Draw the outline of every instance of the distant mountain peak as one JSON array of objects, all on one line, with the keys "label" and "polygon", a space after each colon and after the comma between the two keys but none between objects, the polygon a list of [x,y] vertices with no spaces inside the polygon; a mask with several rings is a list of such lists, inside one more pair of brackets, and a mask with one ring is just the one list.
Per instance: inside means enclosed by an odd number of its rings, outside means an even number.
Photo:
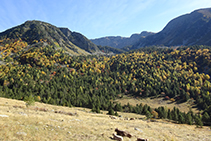
[{"label": "distant mountain peak", "polygon": [[190,45],[211,45],[211,8],[206,8],[204,9],[199,9],[192,12],[191,13],[182,15],[173,19],[165,26],[163,30],[151,36],[149,36],[140,40],[139,43],[133,45],[132,49],[133,49],[146,46],[159,45],[171,46]]},{"label": "distant mountain peak", "polygon": [[144,31],[140,33],[137,33],[133,34],[129,37],[113,36],[109,36],[95,39],[91,39],[91,41],[97,45],[105,46],[109,46],[117,48],[123,48],[123,47],[131,45],[131,46],[138,41],[139,41],[139,39],[143,37],[143,38],[150,35],[154,34],[155,33]]}]

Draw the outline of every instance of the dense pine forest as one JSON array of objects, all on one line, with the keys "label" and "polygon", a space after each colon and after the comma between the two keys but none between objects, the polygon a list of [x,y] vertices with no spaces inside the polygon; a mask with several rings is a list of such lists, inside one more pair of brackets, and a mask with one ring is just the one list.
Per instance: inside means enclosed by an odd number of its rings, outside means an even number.
[{"label": "dense pine forest", "polygon": [[[147,47],[125,53],[108,56],[95,55],[85,56],[72,56],[63,50],[57,47],[46,44],[44,40],[34,41],[34,45],[29,45],[20,39],[5,39],[0,41],[0,96],[3,97],[23,100],[32,97],[37,101],[56,105],[85,107],[90,108],[94,112],[100,113],[100,110],[108,110],[108,114],[114,114],[118,115],[117,111],[132,112],[145,115],[149,118],[167,118],[178,123],[195,124],[198,126],[211,125],[211,85],[210,81],[211,69],[211,47],[205,46],[193,46],[174,48]],[[182,112],[175,108],[171,110],[165,107],[161,107],[153,109],[147,105],[141,105],[131,106],[130,104],[124,105],[112,102],[116,99],[123,97],[125,95],[129,95],[135,97],[147,98],[148,97],[154,98],[161,97],[172,102],[182,103],[187,101],[197,106],[201,112],[194,114],[191,110],[187,113]]]}]

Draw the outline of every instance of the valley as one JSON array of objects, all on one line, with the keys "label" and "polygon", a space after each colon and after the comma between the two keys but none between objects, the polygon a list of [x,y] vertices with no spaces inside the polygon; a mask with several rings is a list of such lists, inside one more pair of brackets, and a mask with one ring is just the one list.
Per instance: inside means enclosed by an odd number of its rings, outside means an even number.
[{"label": "valley", "polygon": [[[90,40],[81,33],[72,31],[67,28],[62,27],[58,27],[46,22],[35,20],[31,20],[0,33],[0,140],[111,140],[115,129],[116,128],[130,132],[133,136],[131,140],[135,140],[139,137],[151,140],[210,140],[211,136],[210,128],[211,124],[211,41],[210,39],[211,10],[210,8],[194,10],[193,12],[178,17],[170,21],[163,30],[157,33],[147,32],[132,35],[128,38],[111,36]],[[125,137],[124,140],[130,140]]]}]

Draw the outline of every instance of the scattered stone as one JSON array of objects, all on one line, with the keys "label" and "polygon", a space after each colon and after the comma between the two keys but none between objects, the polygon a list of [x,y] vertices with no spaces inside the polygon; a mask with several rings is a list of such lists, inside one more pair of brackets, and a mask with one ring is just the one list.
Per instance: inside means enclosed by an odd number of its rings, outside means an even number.
[{"label": "scattered stone", "polygon": [[112,119],[117,119],[117,117],[113,116],[108,116]]},{"label": "scattered stone", "polygon": [[39,128],[37,127],[35,127],[35,130],[39,130]]},{"label": "scattered stone", "polygon": [[135,120],[135,118],[130,118],[130,120]]},{"label": "scattered stone", "polygon": [[10,116],[4,115],[0,115],[0,117],[8,117]]},{"label": "scattered stone", "polygon": [[133,128],[138,131],[143,132],[142,130],[138,128]]},{"label": "scattered stone", "polygon": [[69,132],[68,130],[67,134],[71,134],[70,130]]},{"label": "scattered stone", "polygon": [[26,136],[28,134],[24,132],[18,132],[15,134],[22,135]]},{"label": "scattered stone", "polygon": [[23,112],[19,112],[19,114],[26,116],[27,116],[27,114]]},{"label": "scattered stone", "polygon": [[17,108],[24,108],[24,106],[19,106],[15,105],[12,107]]},{"label": "scattered stone", "polygon": [[113,134],[113,140],[122,141],[123,141],[123,137],[115,134]]},{"label": "scattered stone", "polygon": [[117,132],[117,136],[118,135],[125,137],[124,136],[131,138],[133,136],[131,134],[126,131],[120,130],[117,128],[116,127],[115,132]]},{"label": "scattered stone", "polygon": [[74,120],[79,121],[80,121],[82,120],[76,119]]},{"label": "scattered stone", "polygon": [[138,138],[137,137],[137,141],[148,141],[148,139]]},{"label": "scattered stone", "polygon": [[124,120],[128,120],[128,117],[125,117]]}]

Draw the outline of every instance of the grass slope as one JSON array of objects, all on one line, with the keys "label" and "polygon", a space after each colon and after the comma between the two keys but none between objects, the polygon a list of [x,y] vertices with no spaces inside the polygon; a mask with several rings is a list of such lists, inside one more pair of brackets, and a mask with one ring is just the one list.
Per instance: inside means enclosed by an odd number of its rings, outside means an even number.
[{"label": "grass slope", "polygon": [[[137,137],[147,138],[151,141],[157,141],[170,140],[175,141],[179,140],[192,141],[204,140],[209,141],[211,140],[211,132],[208,127],[196,128],[194,124],[193,126],[187,125],[175,124],[162,120],[157,120],[157,122],[152,122],[144,120],[144,116],[128,113],[118,113],[124,117],[116,119],[111,119],[104,111],[103,114],[99,114],[89,113],[90,109],[78,108],[77,107],[71,108],[58,106],[54,106],[46,104],[36,102],[35,105],[28,108],[25,107],[25,102],[21,101],[3,98],[0,98],[0,136],[0,140],[37,140],[66,140],[77,141],[83,140],[94,141],[92,140],[106,141],[111,140],[110,138],[116,127],[122,130],[126,130],[134,136],[130,139],[128,138],[124,138],[125,141],[135,141]],[[59,113],[55,113],[55,111],[60,111],[76,113],[78,114],[72,116]],[[48,109],[47,113],[39,110],[35,111],[35,107]],[[124,120],[125,117],[132,118],[137,118],[134,120]],[[142,130],[143,132],[133,129],[138,128]],[[7,115],[9,117],[1,117],[3,115]]]},{"label": "grass slope", "polygon": [[157,98],[134,98],[130,96],[126,96],[126,94],[124,97],[116,100],[114,101],[122,104],[120,105],[127,105],[127,103],[130,103],[130,105],[136,106],[137,103],[138,105],[142,103],[143,105],[147,104],[148,105],[152,108],[156,108],[161,107],[161,106],[166,107],[172,110],[175,107],[179,109],[180,111],[185,112],[187,113],[190,109],[191,107],[191,109],[194,113],[198,113],[199,111],[193,103],[188,102],[184,102],[179,104],[175,102],[171,102],[170,100],[164,100],[164,98],[163,97]]}]

